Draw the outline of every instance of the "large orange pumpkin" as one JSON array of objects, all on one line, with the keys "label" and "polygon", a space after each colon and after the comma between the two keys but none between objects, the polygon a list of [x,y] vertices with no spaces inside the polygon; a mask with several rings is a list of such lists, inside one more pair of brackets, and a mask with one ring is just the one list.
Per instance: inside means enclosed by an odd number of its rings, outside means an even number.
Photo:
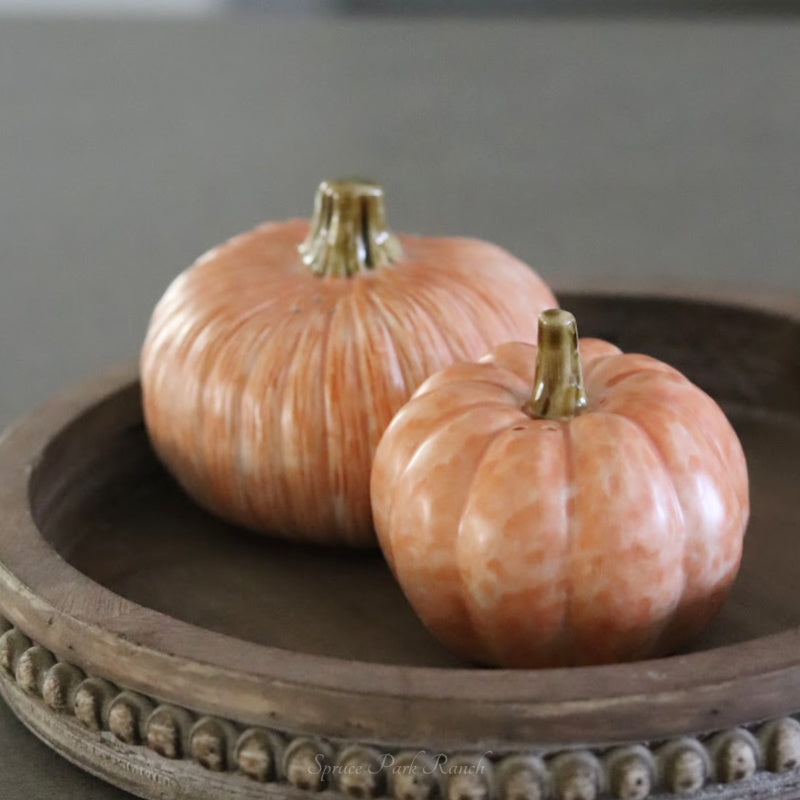
[{"label": "large orange pumpkin", "polygon": [[434,634],[454,650],[476,661],[517,668],[611,662],[669,652],[698,633],[720,606],[738,569],[749,508],[746,464],[739,441],[717,403],[673,368],[645,355],[625,354],[601,340],[578,340],[573,316],[553,309],[542,313],[538,347],[522,343],[503,344],[478,363],[454,365],[429,378],[394,418],[378,447],[372,473],[372,502],[380,545],[413,607]]},{"label": "large orange pumpkin", "polygon": [[536,340],[529,310],[554,304],[552,293],[533,271],[499,247],[472,239],[393,236],[386,227],[381,188],[365,182],[339,181],[321,185],[311,224],[300,219],[265,224],[207,253],[172,283],[154,311],[140,359],[145,419],[155,450],[186,490],[200,503],[230,521],[297,540],[364,545],[375,543],[369,500],[369,474],[375,447],[389,420],[424,378],[453,361],[477,357],[491,346],[509,338]]}]

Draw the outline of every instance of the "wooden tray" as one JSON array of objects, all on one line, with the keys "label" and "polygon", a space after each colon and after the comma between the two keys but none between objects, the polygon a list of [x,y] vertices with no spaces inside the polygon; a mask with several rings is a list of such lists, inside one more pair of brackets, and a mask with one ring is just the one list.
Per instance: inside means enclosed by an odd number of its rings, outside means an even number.
[{"label": "wooden tray", "polygon": [[582,295],[561,298],[580,318],[584,335],[597,335],[672,362],[722,402],[742,438],[751,470],[753,512],[740,579],[722,614],[692,653],[628,665],[537,671],[471,669],[440,648],[414,617],[377,552],[320,550],[263,540],[220,523],[192,505],[158,465],[145,439],[133,366],[113,372],[58,398],[8,431],[0,444],[0,610],[0,690],[15,712],[32,731],[71,761],[123,788],[147,798],[300,798],[316,791],[343,792],[361,800],[386,794],[401,800],[424,800],[439,794],[449,800],[509,800],[671,797],[688,791],[701,798],[800,797],[800,725],[790,714],[800,710],[800,517],[800,321],[755,310],[665,299]]}]

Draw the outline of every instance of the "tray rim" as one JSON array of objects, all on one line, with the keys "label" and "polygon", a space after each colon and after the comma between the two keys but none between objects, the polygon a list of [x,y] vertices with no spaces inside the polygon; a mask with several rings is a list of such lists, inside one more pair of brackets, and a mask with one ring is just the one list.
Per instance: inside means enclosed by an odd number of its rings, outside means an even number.
[{"label": "tray rim", "polygon": [[[800,645],[800,627],[741,643],[679,656],[620,665],[542,670],[502,670],[385,665],[300,653],[248,642],[192,625],[128,601],[87,578],[57,555],[37,530],[27,502],[29,477],[50,439],[80,415],[95,409],[116,393],[135,391],[137,364],[128,362],[56,395],[52,401],[13,425],[0,439],[0,607],[9,620],[56,654],[67,655],[98,674],[167,701],[187,703],[186,686],[191,685],[191,699],[199,709],[285,728],[380,741],[494,741],[517,740],[525,730],[544,727],[558,741],[573,744],[595,739],[613,725],[613,740],[650,739],[762,720],[800,708],[800,661],[793,657]],[[725,303],[717,307],[797,321],[796,315]],[[657,296],[613,295],[614,299],[649,300],[705,306],[709,303]],[[65,588],[77,580],[89,592],[91,603],[78,606]],[[56,579],[50,587],[36,587],[47,569]],[[163,681],[164,669],[176,671],[177,681]],[[90,647],[77,650],[70,640],[89,640]],[[206,644],[219,642],[211,659]],[[163,641],[163,628],[169,628],[170,641]],[[656,708],[670,712],[659,718]]]}]

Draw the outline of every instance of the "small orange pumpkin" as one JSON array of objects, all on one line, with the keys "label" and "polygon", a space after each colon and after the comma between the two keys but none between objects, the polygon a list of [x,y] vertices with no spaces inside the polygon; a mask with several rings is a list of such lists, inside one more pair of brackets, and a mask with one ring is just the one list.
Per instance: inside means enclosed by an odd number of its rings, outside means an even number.
[{"label": "small orange pumpkin", "polygon": [[297,540],[360,545],[375,544],[369,500],[369,474],[375,447],[392,416],[424,378],[453,361],[477,357],[493,345],[510,338],[536,340],[529,307],[546,308],[555,302],[549,288],[524,264],[493,244],[468,239],[395,236],[386,228],[382,189],[366,182],[336,181],[320,185],[312,223],[300,219],[264,224],[207,253],[172,283],[153,313],[140,359],[145,421],[156,452],[187,491],[201,504],[230,521]]},{"label": "small orange pumpkin", "polygon": [[540,316],[539,347],[521,343],[502,344],[478,363],[454,365],[429,378],[397,414],[381,440],[373,465],[371,493],[379,542],[410,603],[432,632],[454,651],[480,662],[517,668],[613,662],[667,653],[696,634],[719,608],[737,572],[749,510],[747,469],[742,448],[723,412],[712,399],[673,368],[645,355],[623,354],[609,342],[587,339],[578,344],[574,316],[552,309]]}]

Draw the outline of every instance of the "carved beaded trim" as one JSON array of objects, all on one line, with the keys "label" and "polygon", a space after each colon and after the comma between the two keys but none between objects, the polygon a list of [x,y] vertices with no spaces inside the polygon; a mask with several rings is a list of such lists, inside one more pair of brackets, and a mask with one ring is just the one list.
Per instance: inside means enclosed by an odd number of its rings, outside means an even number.
[{"label": "carved beaded trim", "polygon": [[751,778],[759,771],[781,773],[800,768],[800,723],[790,715],[749,728],[737,727],[702,739],[688,736],[649,745],[634,744],[597,751],[573,750],[545,754],[517,753],[498,758],[489,753],[441,753],[408,750],[382,751],[364,744],[341,744],[310,736],[288,736],[276,731],[242,725],[158,702],[97,677],[86,676],[79,667],[60,661],[0,616],[0,672],[13,679],[22,691],[40,698],[55,713],[72,715],[89,731],[108,731],[125,744],[143,746],[167,759],[191,759],[211,772],[239,772],[257,782],[278,782],[313,792],[331,788],[358,800],[387,796],[399,800],[559,800],[594,800],[602,795],[625,800],[643,800],[652,796],[666,797],[693,793],[710,783],[737,783]]}]

